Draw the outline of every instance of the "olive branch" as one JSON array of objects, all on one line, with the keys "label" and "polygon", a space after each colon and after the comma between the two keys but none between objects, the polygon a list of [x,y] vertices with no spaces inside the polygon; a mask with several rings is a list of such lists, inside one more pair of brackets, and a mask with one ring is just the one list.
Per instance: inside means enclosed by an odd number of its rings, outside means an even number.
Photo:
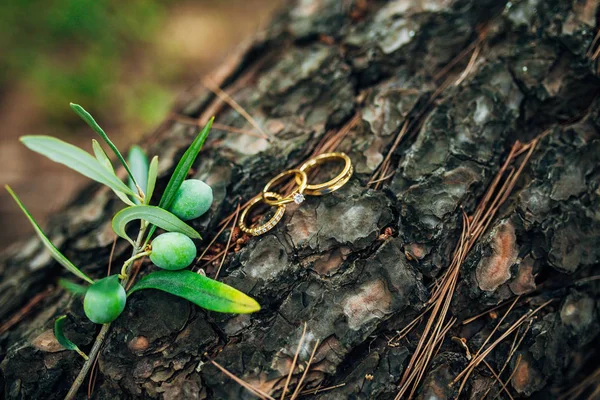
[{"label": "olive branch", "polygon": [[[157,289],[183,298],[207,310],[229,313],[251,313],[260,310],[260,305],[252,298],[232,287],[185,269],[191,265],[196,256],[196,246],[192,239],[201,239],[200,234],[184,221],[197,218],[207,212],[213,200],[211,188],[200,180],[186,178],[210,131],[214,117],[209,121],[199,133],[179,161],[157,205],[150,205],[158,177],[158,157],[154,156],[150,162],[144,151],[138,146],[131,147],[126,160],[108,136],[89,113],[77,104],[71,104],[71,108],[98,134],[114,153],[117,159],[127,172],[128,184],[124,183],[117,175],[110,159],[98,141],[92,140],[93,156],[84,150],[56,138],[48,136],[23,136],[20,140],[26,147],[70,168],[93,180],[109,187],[127,207],[116,213],[112,220],[112,228],[117,235],[130,243],[132,247],[131,256],[123,263],[119,273],[95,281],[78,268],[53,245],[14,191],[7,185],[7,190],[29,220],[45,247],[59,264],[84,282],[83,284],[61,279],[59,285],[75,295],[84,297],[83,304],[87,318],[102,326],[88,355],[64,335],[64,325],[68,319],[66,315],[59,316],[54,323],[55,336],[62,346],[79,354],[86,360],[65,399],[72,399],[76,394],[98,354],[113,321],[119,317],[126,306],[128,296],[140,290]],[[146,275],[127,292],[125,288],[129,282],[131,267],[134,261],[147,256],[160,269]],[[135,240],[129,237],[126,229],[129,223],[139,221],[140,227]],[[159,228],[167,232],[151,239]]]}]

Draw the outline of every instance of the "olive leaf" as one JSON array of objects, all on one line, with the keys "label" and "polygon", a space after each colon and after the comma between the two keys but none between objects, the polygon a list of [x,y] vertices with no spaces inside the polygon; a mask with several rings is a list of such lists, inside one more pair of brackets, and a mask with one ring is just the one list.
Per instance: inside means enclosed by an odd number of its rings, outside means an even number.
[{"label": "olive leaf", "polygon": [[[139,146],[135,145],[131,147],[131,148],[128,154],[128,163],[135,178],[135,181],[129,178],[129,186],[134,192],[137,191],[136,182],[143,191],[147,191],[148,173],[149,164],[147,155]],[[140,200],[134,197],[132,201],[136,204],[141,204]]]},{"label": "olive leaf", "polygon": [[52,243],[46,236],[33,217],[25,207],[18,197],[8,185],[4,185],[6,189],[16,202],[29,220],[38,235],[55,260],[72,273],[84,280],[92,284],[95,282],[82,272],[65,257]]},{"label": "olive leaf", "polygon": [[106,142],[113,151],[126,170],[129,176],[135,184],[135,178],[132,173],[128,165],[123,157],[117,148],[107,135],[94,119],[84,108],[77,104],[71,103],[70,102],[70,106],[76,114],[77,114]]},{"label": "olive leaf", "polygon": [[157,178],[158,170],[158,156],[154,156],[151,161],[148,172],[148,181],[146,189],[145,198],[144,204],[148,205],[150,203],[155,187]]},{"label": "olive leaf", "polygon": [[114,168],[110,159],[106,153],[96,139],[92,139],[92,145],[95,157],[100,164],[106,168],[106,170],[113,174],[115,173]]},{"label": "olive leaf", "polygon": [[146,205],[139,205],[120,210],[113,218],[112,223],[113,230],[121,237],[127,240],[134,246],[133,240],[126,234],[125,228],[127,224],[134,220],[144,220],[170,232],[178,232],[186,235],[194,239],[201,239],[200,234],[194,229],[181,220],[173,214],[159,207]]},{"label": "olive leaf", "polygon": [[53,137],[47,136],[23,136],[20,139],[23,144],[31,150],[41,154],[56,162],[63,164],[89,178],[106,185],[116,191],[120,191],[132,195],[136,195],[114,174],[107,170],[106,166],[97,161],[94,157],[85,151],[75,146]]},{"label": "olive leaf", "polygon": [[[172,203],[179,188],[187,176],[188,173],[203,145],[211,129],[214,118],[213,116],[198,134],[192,143],[179,161],[165,189],[158,206],[164,209],[168,209]],[[156,229],[156,226],[152,226],[148,234],[146,241],[148,241],[152,236]]]},{"label": "olive leaf", "polygon": [[57,340],[62,346],[69,350],[75,351],[79,354],[86,360],[90,359],[84,352],[80,350],[78,346],[65,337],[63,330],[64,330],[64,322],[68,315],[63,315],[55,320],[54,329],[54,333]]},{"label": "olive leaf", "polygon": [[242,314],[252,313],[260,310],[260,306],[257,301],[238,290],[225,284],[188,270],[180,271],[158,271],[150,273],[142,279],[130,290],[129,295],[137,291],[144,289],[156,289],[184,298],[205,309],[218,312]]},{"label": "olive leaf", "polygon": [[69,292],[73,294],[82,296],[86,294],[88,287],[74,283],[74,282],[61,278],[58,281],[58,285],[63,288]]},{"label": "olive leaf", "polygon": [[[106,170],[112,174],[116,174],[110,160],[106,153],[99,143],[94,139],[92,139],[92,144],[94,153],[96,158],[100,164],[106,168]],[[135,205],[135,203],[129,199],[129,197],[124,193],[120,191],[111,188],[116,195],[125,203],[131,206]],[[138,199],[134,197],[134,201]],[[135,188],[132,190],[137,191]]]}]

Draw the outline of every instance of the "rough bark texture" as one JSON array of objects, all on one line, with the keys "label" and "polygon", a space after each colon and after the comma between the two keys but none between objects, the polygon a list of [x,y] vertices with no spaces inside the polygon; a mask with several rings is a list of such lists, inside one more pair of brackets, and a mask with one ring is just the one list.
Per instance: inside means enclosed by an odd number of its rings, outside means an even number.
[{"label": "rough bark texture", "polygon": [[[238,200],[253,197],[271,176],[304,160],[329,132],[336,132],[358,112],[358,120],[338,148],[351,156],[357,173],[341,191],[288,208],[283,221],[269,234],[249,240],[227,258],[220,275],[223,281],[258,298],[263,310],[247,317],[208,313],[170,295],[150,290],[132,296],[122,317],[115,322],[99,358],[99,374],[92,398],[241,399],[254,397],[207,362],[206,353],[239,377],[266,391],[283,386],[305,322],[309,326],[300,358],[304,364],[317,339],[321,341],[306,382],[306,388],[345,383],[342,387],[310,397],[321,399],[392,399],[422,328],[417,326],[406,339],[390,347],[387,340],[422,311],[434,280],[446,269],[461,231],[461,209],[472,212],[516,140],[526,142],[547,130],[505,206],[464,263],[450,313],[460,321],[523,293],[523,299],[500,327],[501,332],[533,306],[554,298],[532,323],[518,351],[502,377],[504,381],[517,368],[508,388],[515,398],[553,398],[598,367],[597,341],[600,330],[600,281],[586,278],[597,275],[600,252],[600,84],[594,63],[587,54],[597,30],[597,2],[590,0],[505,2],[465,0],[437,0],[354,3],[331,0],[305,0],[281,15],[235,64],[226,65],[215,78],[276,139],[270,140],[214,129],[193,173],[213,186],[216,199],[209,215],[192,223],[208,240],[216,234],[220,220],[234,211]],[[65,312],[71,315],[67,334],[84,349],[90,348],[99,327],[85,320],[80,300],[56,288],[24,319],[0,336],[0,383],[7,399],[63,398],[83,362],[75,352],[61,351],[50,332],[54,319]],[[113,237],[109,219],[122,205],[108,190],[93,185],[46,227],[49,235],[71,260],[92,276],[105,274]],[[35,238],[6,252],[0,264],[0,321],[11,316],[64,273],[49,257]],[[419,397],[427,399],[453,398],[456,388],[446,386],[467,364],[464,350],[449,338],[464,337],[472,350],[478,348],[498,322],[488,314],[469,325],[454,325],[427,373]],[[169,120],[145,144],[149,154],[159,154],[161,164],[159,190],[164,187],[178,157],[196,132],[196,127]],[[215,113],[219,123],[251,129],[242,116],[217,102],[211,92],[201,89],[187,92],[175,112],[192,118]],[[378,190],[368,189],[367,182],[394,142],[406,117],[420,122],[395,149],[391,161],[395,175]],[[483,365],[476,369],[461,397],[478,399],[495,379]],[[449,86],[430,104],[429,99],[446,76],[458,78],[466,68],[479,33],[485,33],[478,55],[459,84]],[[489,364],[499,372],[511,346],[512,335],[486,358]],[[470,50],[440,81],[434,77],[465,49]],[[118,242],[113,266],[127,257],[126,243]],[[291,387],[302,374],[297,369]],[[393,236],[380,236],[389,227]],[[498,394],[498,383],[488,397]]]}]

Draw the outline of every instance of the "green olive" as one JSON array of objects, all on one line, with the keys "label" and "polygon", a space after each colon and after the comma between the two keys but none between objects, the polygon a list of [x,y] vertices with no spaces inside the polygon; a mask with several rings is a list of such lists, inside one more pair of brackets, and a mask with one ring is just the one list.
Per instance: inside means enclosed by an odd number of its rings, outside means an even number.
[{"label": "green olive", "polygon": [[175,232],[169,232],[157,236],[152,242],[152,251],[150,255],[151,261],[156,265],[161,268],[169,270],[178,270],[188,267],[194,260],[196,256],[196,247],[193,241],[184,234]]},{"label": "green olive", "polygon": [[197,218],[208,211],[213,201],[213,195],[211,187],[202,181],[195,179],[190,179],[184,181],[176,193],[172,204],[168,210],[183,220],[189,220]]},{"label": "green olive", "polygon": [[99,324],[105,324],[113,321],[121,314],[125,307],[126,301],[126,292],[120,283],[117,275],[113,275],[97,281],[88,288],[84,300],[84,310],[87,317],[93,322]]}]

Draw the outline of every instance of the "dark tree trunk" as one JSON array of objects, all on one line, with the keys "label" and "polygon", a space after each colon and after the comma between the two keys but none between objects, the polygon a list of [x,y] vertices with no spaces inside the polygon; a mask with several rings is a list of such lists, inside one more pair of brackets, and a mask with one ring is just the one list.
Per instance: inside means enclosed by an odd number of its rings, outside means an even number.
[{"label": "dark tree trunk", "polygon": [[[274,137],[273,141],[214,128],[193,173],[214,187],[215,201],[209,216],[193,222],[205,238],[201,250],[219,230],[219,222],[235,211],[239,199],[246,201],[255,195],[270,177],[303,161],[316,150],[337,148],[351,156],[357,173],[341,191],[322,197],[312,197],[299,207],[289,207],[283,221],[269,234],[248,240],[228,256],[219,275],[223,281],[257,298],[263,310],[249,317],[214,314],[158,291],[144,291],[132,296],[123,315],[113,325],[99,357],[94,398],[237,399],[254,397],[210,363],[207,355],[250,384],[279,397],[306,321],[307,331],[299,360],[304,366],[317,340],[321,341],[304,384],[306,388],[346,385],[309,397],[321,399],[393,399],[428,317],[400,341],[387,342],[423,311],[434,287],[448,268],[463,229],[462,212],[472,215],[517,140],[524,143],[542,135],[512,192],[462,264],[449,315],[457,318],[425,373],[417,396],[439,399],[456,397],[458,385],[447,386],[468,364],[464,349],[452,337],[463,338],[475,353],[506,312],[507,305],[464,326],[461,321],[522,295],[492,338],[496,339],[529,310],[554,298],[516,333],[523,338],[501,377],[513,397],[555,398],[598,368],[600,224],[600,84],[594,59],[598,6],[594,0],[501,2],[466,0],[399,1],[395,2],[308,0],[279,16],[265,36],[223,65],[212,77]],[[0,384],[7,399],[63,398],[83,363],[77,354],[59,348],[50,331],[56,316],[70,314],[68,335],[86,351],[90,347],[100,327],[85,320],[80,300],[55,287],[56,278],[65,274],[34,239],[7,251],[0,262],[0,320],[6,321],[42,291],[41,302],[0,337]],[[93,185],[46,227],[51,238],[75,264],[94,277],[105,275],[113,238],[109,219],[123,205],[108,190]],[[160,192],[181,153],[198,129],[189,122],[215,114],[217,123],[252,130],[251,124],[204,88],[186,92],[170,118],[142,145],[160,157]],[[495,382],[488,398],[497,396],[500,386],[483,363],[472,374],[460,397],[478,399]],[[495,372],[501,371],[516,336],[510,335],[485,358]],[[377,185],[367,183],[383,162],[394,175]],[[126,243],[118,241],[113,266],[127,258]],[[228,243],[226,232],[208,254],[217,254]],[[290,386],[294,388],[303,371],[297,368]],[[213,277],[216,269],[212,263],[206,272]],[[87,380],[78,397],[85,398]],[[154,267],[147,263],[140,274]]]}]

